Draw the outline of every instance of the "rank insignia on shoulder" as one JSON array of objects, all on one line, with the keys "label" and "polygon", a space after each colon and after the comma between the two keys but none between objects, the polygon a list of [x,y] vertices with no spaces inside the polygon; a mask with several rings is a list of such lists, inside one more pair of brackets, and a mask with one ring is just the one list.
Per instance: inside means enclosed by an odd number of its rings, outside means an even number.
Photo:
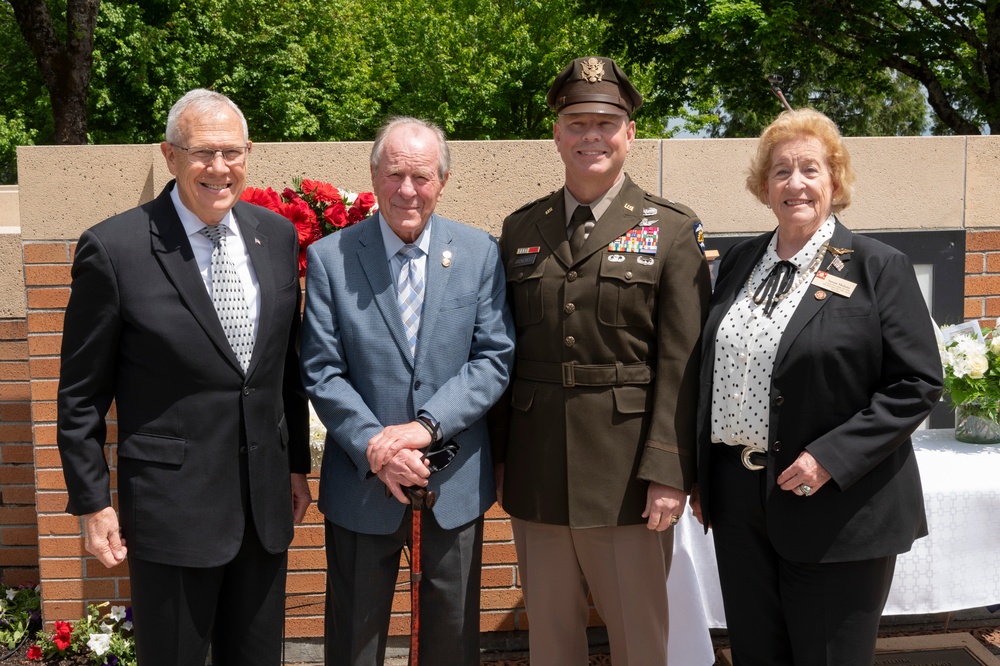
[{"label": "rank insignia on shoulder", "polygon": [[516,255],[537,254],[540,250],[540,246],[532,246],[530,247],[516,248]]},{"label": "rank insignia on shoulder", "polygon": [[608,261],[612,263],[621,263],[625,261],[625,257],[620,254],[612,254],[608,256]]},{"label": "rank insignia on shoulder", "polygon": [[636,259],[639,264],[648,266],[652,266],[655,262],[654,258],[642,255],[638,255]]},{"label": "rank insignia on shoulder", "polygon": [[624,235],[609,244],[608,249],[612,252],[626,252],[648,254],[655,254],[657,249],[658,233],[658,227],[643,227],[643,228],[630,230]]},{"label": "rank insignia on shoulder", "polygon": [[658,211],[658,209],[654,207],[649,207],[642,210],[642,214],[645,216],[655,215]]},{"label": "rank insignia on shoulder", "polygon": [[700,221],[695,224],[693,229],[696,241],[700,249],[702,254],[704,255],[706,251],[704,240],[705,234],[703,225]]}]

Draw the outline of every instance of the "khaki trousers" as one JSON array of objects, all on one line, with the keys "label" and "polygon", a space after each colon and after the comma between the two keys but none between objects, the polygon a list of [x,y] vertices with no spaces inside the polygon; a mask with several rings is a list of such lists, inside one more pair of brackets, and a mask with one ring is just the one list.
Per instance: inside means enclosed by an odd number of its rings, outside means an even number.
[{"label": "khaki trousers", "polygon": [[588,660],[586,629],[589,618],[588,589],[608,631],[612,661],[617,666],[666,665],[668,624],[667,579],[672,556],[673,529],[655,533],[643,525],[581,529],[530,522],[511,517],[518,560],[520,580],[528,616],[530,661],[547,666],[583,666]]}]

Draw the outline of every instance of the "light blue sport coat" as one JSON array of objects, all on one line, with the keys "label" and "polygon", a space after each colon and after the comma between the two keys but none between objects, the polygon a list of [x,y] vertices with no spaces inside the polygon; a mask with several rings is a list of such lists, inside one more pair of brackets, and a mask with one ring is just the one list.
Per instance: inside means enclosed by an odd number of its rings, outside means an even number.
[{"label": "light blue sport coat", "polygon": [[[390,534],[400,526],[406,506],[386,495],[384,484],[376,477],[368,478],[367,442],[385,426],[411,422],[422,409],[439,421],[445,440],[454,440],[461,448],[449,467],[431,476],[429,486],[439,497],[432,511],[440,526],[451,530],[481,516],[495,500],[494,476],[485,415],[507,388],[514,356],[514,328],[506,303],[506,282],[496,242],[489,234],[435,214],[431,223],[430,247],[426,265],[425,294],[416,358],[412,357],[397,304],[396,290],[376,215],[309,246],[301,358],[303,380],[316,411],[328,430],[321,470],[319,508],[328,520],[351,531],[370,534]],[[450,251],[450,266],[443,266],[443,252]]]}]

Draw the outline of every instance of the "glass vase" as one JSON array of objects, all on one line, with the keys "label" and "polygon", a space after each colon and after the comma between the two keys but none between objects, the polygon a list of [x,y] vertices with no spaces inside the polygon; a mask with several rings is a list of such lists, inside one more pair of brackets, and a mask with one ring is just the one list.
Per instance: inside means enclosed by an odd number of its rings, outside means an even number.
[{"label": "glass vase", "polygon": [[984,410],[981,404],[973,402],[957,404],[955,408],[956,423],[955,428],[955,439],[962,442],[976,444],[995,444],[1000,443],[1000,423],[984,414]]}]

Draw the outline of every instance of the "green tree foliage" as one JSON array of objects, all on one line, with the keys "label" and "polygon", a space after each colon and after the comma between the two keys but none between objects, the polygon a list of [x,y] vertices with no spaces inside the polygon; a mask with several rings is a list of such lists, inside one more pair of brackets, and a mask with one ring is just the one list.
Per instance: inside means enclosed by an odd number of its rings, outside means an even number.
[{"label": "green tree foliage", "polygon": [[[611,36],[632,62],[643,63],[655,70],[655,112],[664,117],[685,116],[687,129],[723,136],[752,136],[781,109],[765,82],[766,75],[776,72],[785,78],[784,88],[793,106],[811,105],[832,115],[847,134],[917,134],[932,122],[935,133],[977,134],[1000,126],[1000,8],[996,0],[640,0],[617,3],[586,0],[584,4],[620,27]],[[933,111],[933,121],[925,120],[925,102]]]},{"label": "green tree foliage", "polygon": [[[150,143],[162,140],[167,114],[174,100],[190,88],[207,87],[231,96],[245,112],[254,141],[370,140],[387,115],[408,114],[430,118],[441,124],[452,139],[530,139],[551,137],[551,115],[543,101],[548,85],[567,61],[582,54],[600,52],[610,25],[595,16],[581,16],[575,0],[228,0],[103,0],[95,32],[88,110],[88,136],[90,143]],[[5,183],[12,174],[12,145],[52,142],[52,114],[37,69],[9,8],[0,2],[0,37],[13,47],[0,63],[0,87],[16,91],[0,101],[0,170]]]}]

